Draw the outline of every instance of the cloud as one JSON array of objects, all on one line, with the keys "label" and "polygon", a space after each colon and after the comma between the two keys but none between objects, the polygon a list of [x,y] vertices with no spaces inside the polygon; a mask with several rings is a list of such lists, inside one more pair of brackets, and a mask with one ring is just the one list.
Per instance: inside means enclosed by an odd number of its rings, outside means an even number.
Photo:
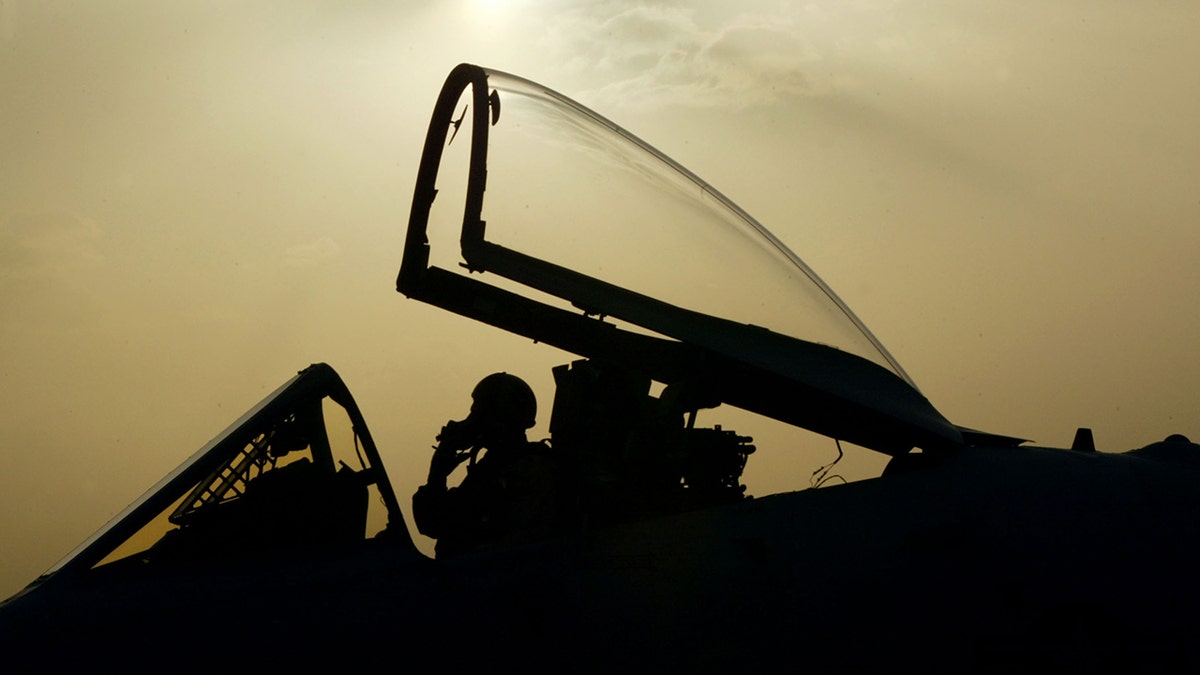
[{"label": "cloud", "polygon": [[714,25],[704,26],[693,8],[655,5],[641,5],[621,8],[611,3],[566,11],[558,16],[551,31],[550,47],[569,58],[562,59],[569,69],[598,76],[605,81],[579,97],[590,102],[635,107],[674,105],[702,107],[742,107],[763,104],[791,95],[820,95],[831,88],[812,78],[811,65],[822,60],[816,48],[806,39],[793,15],[776,13],[744,14],[719,19]]}]

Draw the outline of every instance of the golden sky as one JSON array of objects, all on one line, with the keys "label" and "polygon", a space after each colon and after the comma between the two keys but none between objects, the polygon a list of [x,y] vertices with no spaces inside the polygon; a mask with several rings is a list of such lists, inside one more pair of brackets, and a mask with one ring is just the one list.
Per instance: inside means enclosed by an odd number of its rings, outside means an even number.
[{"label": "golden sky", "polygon": [[[0,597],[18,590],[295,371],[317,360],[337,367],[362,407],[402,501],[424,479],[432,437],[445,419],[465,414],[473,381],[495,369],[521,373],[549,406],[550,366],[570,358],[402,298],[392,290],[420,147],[440,82],[457,62],[474,62],[537,80],[594,107],[693,170],[759,219],[831,284],[892,352],[937,408],[956,423],[1066,446],[1079,426],[1092,427],[1101,450],[1122,451],[1180,432],[1200,440],[1200,363],[1192,346],[1200,329],[1200,124],[1200,7],[1183,1],[1070,0],[1035,3],[884,0],[722,3],[553,1],[212,3],[139,1],[73,2],[0,0],[0,524]],[[822,445],[753,456],[748,475],[791,479],[799,489],[833,451]],[[876,457],[850,458],[843,474],[859,479],[879,470]],[[757,492],[789,488],[766,480]]]}]

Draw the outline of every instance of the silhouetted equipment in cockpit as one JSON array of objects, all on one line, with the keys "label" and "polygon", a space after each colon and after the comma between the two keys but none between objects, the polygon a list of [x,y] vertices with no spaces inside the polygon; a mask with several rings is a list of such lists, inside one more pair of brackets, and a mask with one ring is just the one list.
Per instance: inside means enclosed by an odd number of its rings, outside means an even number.
[{"label": "silhouetted equipment in cockpit", "polygon": [[[735,502],[746,497],[740,478],[752,446],[751,439],[720,428],[696,428],[694,422],[700,398],[686,393],[683,385],[666,388],[658,398],[650,395],[651,381],[618,366],[582,360],[554,369],[556,393],[550,427],[551,443],[529,443],[523,431],[533,425],[536,403],[526,383],[504,372],[488,376],[475,388],[470,416],[460,422],[447,422],[438,438],[428,480],[413,497],[414,518],[421,532],[438,540],[438,555],[462,553],[575,533],[582,530]],[[461,485],[450,489],[445,480],[461,463],[470,463]]]},{"label": "silhouetted equipment in cockpit", "polygon": [[651,380],[619,366],[583,360],[554,369],[556,393],[550,429],[554,448],[568,463],[578,516],[588,523],[605,524],[634,520],[737,501],[744,497],[745,487],[739,482],[748,455],[754,451],[750,438],[719,428],[696,428],[694,424],[698,403],[681,393],[685,384],[666,388],[658,398],[650,395]]},{"label": "silhouetted equipment in cockpit", "polygon": [[225,463],[214,468],[182,501],[166,520],[176,528],[141,556],[145,560],[169,559],[189,560],[287,554],[347,545],[360,539],[366,527],[368,491],[365,477],[347,466],[336,467],[327,436],[319,400],[309,400],[298,410],[282,417],[271,427],[250,440]]}]

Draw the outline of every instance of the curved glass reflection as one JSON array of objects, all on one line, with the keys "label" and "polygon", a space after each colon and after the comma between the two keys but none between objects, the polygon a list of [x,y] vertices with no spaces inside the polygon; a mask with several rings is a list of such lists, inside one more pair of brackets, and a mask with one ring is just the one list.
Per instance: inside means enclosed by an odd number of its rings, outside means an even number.
[{"label": "curved glass reflection", "polygon": [[[796,338],[832,346],[871,360],[913,384],[903,369],[855,315],[809,267],[758,222],[697,176],[612,122],[564,96],[526,79],[487,69],[488,85],[499,99],[499,115],[488,134],[486,190],[481,208],[488,241],[688,310],[756,326]],[[462,146],[468,120],[468,90],[456,108],[466,116],[456,136]]]}]

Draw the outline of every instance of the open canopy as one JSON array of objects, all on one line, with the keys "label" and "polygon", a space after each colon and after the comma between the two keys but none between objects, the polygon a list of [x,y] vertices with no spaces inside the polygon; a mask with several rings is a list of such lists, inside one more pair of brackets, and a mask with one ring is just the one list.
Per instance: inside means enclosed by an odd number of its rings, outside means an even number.
[{"label": "open canopy", "polygon": [[823,281],[764,227],[706,183],[625,130],[565,96],[526,80],[466,64],[453,70],[440,95],[427,135],[397,289],[410,296],[586,357],[618,362],[663,383],[690,387],[701,401],[727,403],[890,454],[963,441],[959,432],[927,402],[895,360]]}]

